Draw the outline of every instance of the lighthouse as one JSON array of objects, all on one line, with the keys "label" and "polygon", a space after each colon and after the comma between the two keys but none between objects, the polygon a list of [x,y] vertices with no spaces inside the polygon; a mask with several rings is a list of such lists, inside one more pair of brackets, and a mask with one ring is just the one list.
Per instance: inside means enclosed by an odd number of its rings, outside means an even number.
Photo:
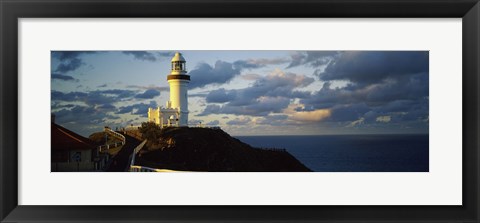
[{"label": "lighthouse", "polygon": [[188,97],[187,92],[188,88],[188,84],[190,81],[190,77],[187,73],[186,68],[186,62],[184,58],[181,53],[177,52],[174,56],[171,61],[171,73],[166,77],[169,84],[170,92],[170,108],[178,109],[178,126],[188,126]]},{"label": "lighthouse", "polygon": [[186,68],[186,61],[180,52],[176,52],[171,61],[171,68],[170,72],[167,76],[167,80],[170,90],[170,95],[169,99],[166,103],[166,107],[149,108],[148,113],[148,118],[150,122],[154,122],[162,127],[173,126],[188,126],[188,113],[189,115],[188,106],[188,84],[190,81],[190,77],[187,73]]}]

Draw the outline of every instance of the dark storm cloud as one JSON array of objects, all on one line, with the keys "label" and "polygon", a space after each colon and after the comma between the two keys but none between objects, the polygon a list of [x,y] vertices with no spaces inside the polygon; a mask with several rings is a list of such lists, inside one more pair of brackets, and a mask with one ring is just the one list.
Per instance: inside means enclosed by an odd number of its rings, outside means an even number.
[{"label": "dark storm cloud", "polygon": [[261,98],[253,99],[248,99],[248,103],[244,103],[236,104],[230,102],[224,105],[207,105],[203,112],[198,115],[203,116],[211,114],[223,114],[246,115],[261,116],[265,116],[271,113],[280,112],[284,109],[288,107],[290,100],[289,98],[279,97],[265,97]]},{"label": "dark storm cloud", "polygon": [[327,64],[329,62],[341,52],[339,51],[307,51],[303,52],[296,52],[291,54],[291,61],[287,68],[290,68],[302,65],[306,65],[314,67],[316,67]]},{"label": "dark storm cloud", "polygon": [[90,106],[102,105],[115,103],[127,98],[132,98],[136,93],[133,91],[118,89],[110,89],[108,90],[101,90],[86,92],[70,92],[66,93],[58,91],[52,90],[51,95],[52,101],[76,102],[82,102]]},{"label": "dark storm cloud", "polygon": [[51,76],[51,78],[55,80],[70,81],[79,81],[71,76],[65,75],[64,75],[56,73],[52,73]]},{"label": "dark storm cloud", "polygon": [[195,97],[199,97],[204,98],[209,94],[207,93],[202,93],[190,94],[189,92],[188,97],[190,98]]},{"label": "dark storm cloud", "polygon": [[102,125],[109,120],[119,119],[117,116],[110,115],[106,113],[100,109],[96,109],[92,107],[84,106],[76,106],[70,109],[63,109],[57,112],[54,112],[55,116],[56,122],[62,124],[75,124],[76,126],[95,125]]},{"label": "dark storm cloud", "polygon": [[151,99],[155,97],[160,95],[160,92],[156,90],[152,89],[149,89],[144,92],[136,95],[135,98],[147,99]]},{"label": "dark storm cloud", "polygon": [[236,91],[235,90],[231,91],[225,90],[224,88],[220,88],[220,89],[209,92],[207,96],[206,94],[206,102],[211,103],[222,103],[230,101],[235,99],[236,95]]},{"label": "dark storm cloud", "polygon": [[122,51],[124,54],[133,56],[134,58],[135,59],[143,61],[147,61],[154,62],[163,58],[169,58],[173,57],[175,53],[173,52],[166,52],[148,51]]},{"label": "dark storm cloud", "polygon": [[356,83],[377,83],[388,78],[398,79],[401,75],[410,75],[418,73],[428,73],[429,65],[429,54],[425,51],[397,51],[393,52],[387,51],[368,51],[364,52],[346,52],[342,53],[327,66],[323,72],[316,71],[321,80],[327,81],[336,80],[347,80]]},{"label": "dark storm cloud", "polygon": [[125,106],[120,107],[116,114],[124,114],[128,113],[133,114],[140,115],[143,117],[147,117],[148,109],[149,108],[155,108],[158,106],[156,102],[151,100],[149,104],[144,103],[140,103],[131,105]]},{"label": "dark storm cloud", "polygon": [[98,106],[97,105],[96,109],[104,111],[112,111],[116,110],[116,107],[114,105],[110,104],[102,104]]},{"label": "dark storm cloud", "polygon": [[210,84],[222,84],[227,83],[236,76],[240,74],[241,69],[236,68],[230,63],[218,60],[213,67],[206,63],[202,63],[198,64],[196,68],[188,73],[190,74],[192,80],[189,85],[190,89],[198,88],[203,87]]},{"label": "dark storm cloud", "polygon": [[75,59],[81,56],[81,55],[90,54],[95,54],[99,52],[97,51],[52,51],[51,53],[52,57],[59,59],[61,61],[66,60],[70,60]]},{"label": "dark storm cloud", "polygon": [[76,106],[75,104],[64,104],[56,102],[54,102],[53,104],[52,102],[51,109],[54,110],[62,108],[72,108]]},{"label": "dark storm cloud", "polygon": [[77,70],[79,68],[83,65],[85,64],[81,58],[81,56],[89,54],[95,54],[99,52],[93,51],[51,51],[51,56],[56,59],[60,62],[58,66],[54,69],[52,68],[53,71],[61,73],[65,73]]},{"label": "dark storm cloud", "polygon": [[370,106],[381,106],[397,100],[416,100],[428,97],[429,89],[428,73],[419,73],[406,76],[400,76],[395,79],[391,79],[372,84],[359,86],[352,84],[342,88],[331,88],[331,84],[327,82],[323,85],[322,89],[314,93],[310,98],[300,100],[303,104],[310,105],[318,109],[327,108],[341,104],[347,104],[364,103]]},{"label": "dark storm cloud", "polygon": [[68,109],[64,109],[57,111],[53,112],[55,115],[55,121],[56,123],[65,127],[84,136],[88,137],[91,133],[96,132],[102,131],[103,127],[113,125],[118,122],[119,117],[106,112],[103,107],[96,108],[89,106],[81,106],[77,105]]},{"label": "dark storm cloud", "polygon": [[55,70],[57,72],[65,73],[76,70],[77,69],[84,64],[81,59],[75,58],[71,60],[67,61],[69,62],[64,62],[60,64],[59,64]]},{"label": "dark storm cloud", "polygon": [[82,92],[74,92],[64,93],[59,91],[53,90],[52,89],[51,94],[52,101],[64,101],[68,102],[79,101],[83,99],[88,96],[88,93]]},{"label": "dark storm cloud", "polygon": [[188,73],[192,79],[189,86],[191,89],[203,87],[210,84],[222,84],[230,82],[233,78],[240,74],[243,70],[248,69],[254,69],[264,67],[268,65],[275,64],[280,64],[288,62],[288,60],[283,58],[278,58],[274,59],[258,59],[238,60],[231,63],[219,60],[212,66],[206,63],[202,63],[198,64],[196,68]]},{"label": "dark storm cloud", "polygon": [[[429,115],[428,99],[429,93],[429,57],[428,52],[411,51],[391,52],[367,52],[356,52],[342,52],[331,58],[324,71],[318,70],[314,73],[325,83],[321,89],[301,99],[300,103],[305,107],[297,110],[309,111],[317,109],[330,109],[331,115],[324,121],[365,125],[383,123],[409,123],[414,126],[424,125]],[[346,81],[347,83],[338,87],[331,87],[335,81]]]},{"label": "dark storm cloud", "polygon": [[243,89],[230,90],[220,89],[211,91],[206,97],[207,103],[226,103],[223,105],[208,105],[200,115],[219,114],[251,115],[264,116],[272,113],[279,112],[288,107],[290,100],[299,96],[303,97],[310,94],[309,93],[293,90],[296,88],[301,87],[305,87],[312,83],[314,79],[306,76],[289,73],[283,73],[274,73],[256,80],[251,86]]},{"label": "dark storm cloud", "polygon": [[233,66],[238,69],[252,69],[259,68],[265,66],[265,65],[260,64],[251,62],[246,60],[238,60],[233,63]]}]

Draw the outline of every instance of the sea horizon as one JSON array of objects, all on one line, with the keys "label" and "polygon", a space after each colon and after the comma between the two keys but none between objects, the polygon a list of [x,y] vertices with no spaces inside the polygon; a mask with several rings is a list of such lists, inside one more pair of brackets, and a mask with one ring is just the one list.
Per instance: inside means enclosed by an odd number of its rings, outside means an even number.
[{"label": "sea horizon", "polygon": [[359,134],[355,133],[350,133],[352,134],[308,134],[288,135],[230,135],[233,137],[252,137],[259,136],[257,137],[268,136],[351,136],[360,135],[358,136],[365,135],[429,135],[429,133],[363,133]]},{"label": "sea horizon", "polygon": [[342,135],[338,134],[336,135],[298,135],[264,136],[233,136],[237,139],[255,148],[264,149],[284,149],[312,171],[319,172],[429,172],[429,134],[358,134]]}]

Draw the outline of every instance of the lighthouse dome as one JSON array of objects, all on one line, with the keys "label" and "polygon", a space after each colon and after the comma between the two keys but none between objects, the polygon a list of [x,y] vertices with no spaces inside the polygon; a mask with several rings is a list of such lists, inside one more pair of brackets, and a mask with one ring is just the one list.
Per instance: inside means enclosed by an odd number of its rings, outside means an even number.
[{"label": "lighthouse dome", "polygon": [[172,62],[186,62],[186,61],[182,55],[182,54],[178,52],[177,51],[171,61]]}]

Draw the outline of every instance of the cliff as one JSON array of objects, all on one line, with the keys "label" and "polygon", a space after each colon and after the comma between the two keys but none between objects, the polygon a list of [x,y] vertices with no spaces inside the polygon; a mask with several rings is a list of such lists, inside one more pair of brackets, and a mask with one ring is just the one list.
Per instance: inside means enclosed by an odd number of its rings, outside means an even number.
[{"label": "cliff", "polygon": [[232,137],[220,129],[202,128],[188,128],[170,128],[162,129],[156,141],[149,141],[144,149],[137,155],[135,164],[154,168],[163,169],[194,171],[211,171],[222,172],[226,171],[255,172],[290,172],[294,171],[299,172],[311,171],[290,154],[288,152],[279,150],[267,150],[257,149]]}]

